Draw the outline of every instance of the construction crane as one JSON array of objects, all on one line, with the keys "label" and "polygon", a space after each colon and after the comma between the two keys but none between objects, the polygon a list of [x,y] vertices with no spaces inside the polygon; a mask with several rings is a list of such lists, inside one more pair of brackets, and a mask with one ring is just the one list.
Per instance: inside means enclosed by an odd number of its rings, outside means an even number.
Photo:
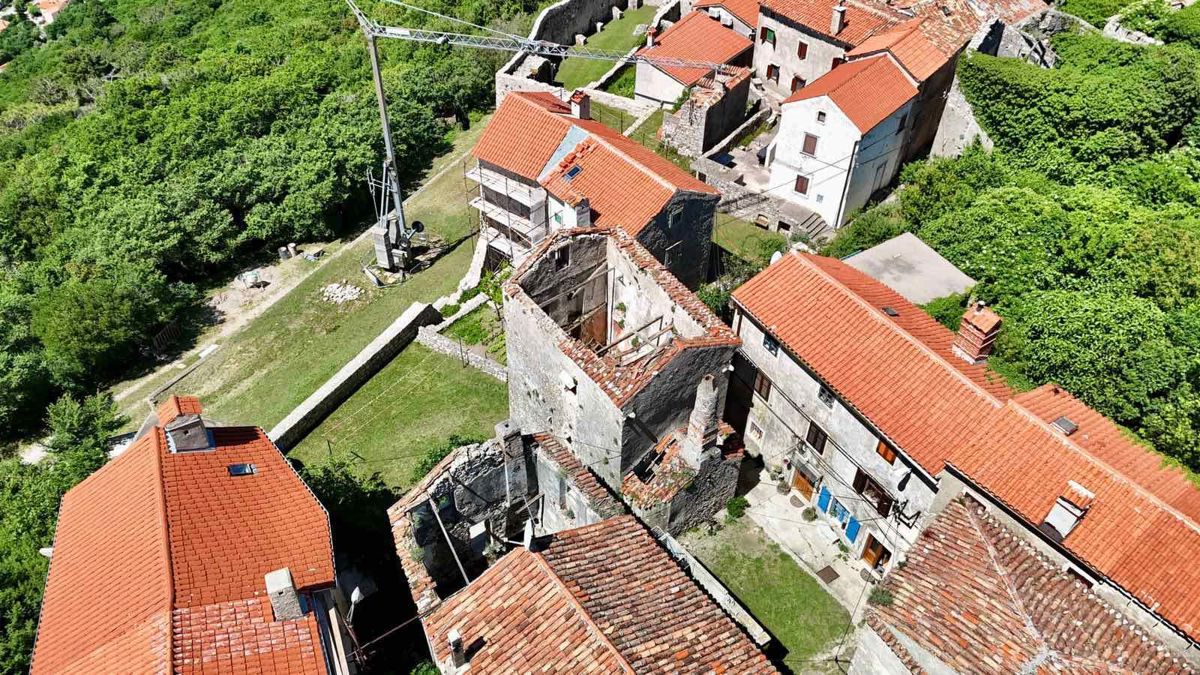
[{"label": "construction crane", "polygon": [[379,62],[376,40],[380,38],[522,53],[557,59],[575,57],[631,64],[644,63],[658,67],[696,68],[723,74],[731,73],[731,67],[726,64],[684,59],[658,57],[565,45],[522,37],[485,27],[396,0],[385,0],[391,4],[490,33],[486,35],[386,26],[369,17],[353,0],[346,0],[367,40],[385,145],[384,191],[390,194],[393,210],[390,217],[385,210],[373,234],[378,266],[391,271],[404,269],[408,262],[410,242],[416,230],[407,224],[403,211],[403,202]]}]

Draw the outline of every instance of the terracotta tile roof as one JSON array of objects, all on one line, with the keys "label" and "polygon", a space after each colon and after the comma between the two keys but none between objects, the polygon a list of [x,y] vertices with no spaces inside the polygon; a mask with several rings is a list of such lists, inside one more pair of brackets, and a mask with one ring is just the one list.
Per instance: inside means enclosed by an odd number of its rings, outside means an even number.
[{"label": "terracotta tile roof", "polygon": [[1072,480],[1095,495],[1088,510],[1060,544],[1101,576],[1106,577],[1194,639],[1200,636],[1200,570],[1193,562],[1200,554],[1200,529],[1195,520],[1079,446],[1013,400],[993,414],[947,463],[992,497],[1007,506],[1034,527],[1039,526]]},{"label": "terracotta tile roof", "polygon": [[873,606],[865,620],[915,673],[921,670],[900,635],[957,672],[1124,672],[1187,673],[1194,672],[1161,645],[1115,612],[1062,569],[1048,561],[990,517],[978,503],[955,500],[930,523],[910,551],[905,565],[894,570],[883,585],[894,597],[891,606]]},{"label": "terracotta tile roof", "polygon": [[556,231],[542,241],[531,253],[505,284],[504,291],[508,297],[536,306],[520,287],[520,281],[529,270],[565,239],[573,237],[605,236],[634,263],[635,267],[647,273],[655,284],[662,288],[677,307],[703,330],[703,335],[692,337],[676,335],[654,357],[623,365],[617,362],[611,352],[602,357],[579,341],[570,337],[547,316],[543,325],[546,330],[560,336],[559,349],[579,366],[591,380],[597,383],[619,408],[632,399],[668,363],[686,349],[731,348],[740,345],[740,339],[693,293],[684,286],[646,249],[622,229],[610,228],[576,228]]},{"label": "terracotta tile roof", "polygon": [[269,598],[260,597],[174,610],[173,630],[177,638],[173,646],[175,673],[180,674],[224,672],[317,674],[326,672],[316,616],[311,612],[297,620],[275,621]]},{"label": "terracotta tile roof", "polygon": [[860,2],[856,0],[849,0],[844,3],[846,10],[844,27],[835,37],[831,32],[831,22],[834,8],[840,0],[762,0],[761,6],[832,41],[852,46],[860,44],[871,36],[883,32],[909,18],[905,14],[883,3]]},{"label": "terracotta tile roof", "polygon": [[[554,96],[539,92],[513,92],[507,96],[472,152],[476,158],[542,184],[551,194],[568,203],[576,203],[585,196],[594,212],[593,224],[599,226],[616,225],[636,236],[658,214],[679,190],[717,196],[716,190],[645,147],[596,121],[570,118],[570,110]],[[581,137],[565,158],[552,165],[551,160],[574,127]],[[568,180],[564,174],[576,164],[584,169],[578,176]]]},{"label": "terracotta tile roof", "polygon": [[1042,0],[970,0],[970,4],[976,12],[980,19],[998,18],[1008,25],[1016,25],[1048,9],[1049,5]]},{"label": "terracotta tile roof", "polygon": [[457,594],[448,599],[425,619],[426,631],[439,661],[449,659],[447,634],[458,628],[466,646],[483,642],[469,662],[472,673],[540,672],[653,673],[698,672],[770,673],[777,672],[738,626],[695,584],[632,516],[619,516],[588,526],[557,533],[538,552],[516,549]]},{"label": "terracotta tile roof", "polygon": [[625,511],[620,501],[615,497],[594,473],[583,465],[577,457],[557,438],[549,434],[538,433],[531,436],[538,446],[555,464],[566,472],[571,482],[588,500],[601,517],[607,517],[617,515]]},{"label": "terracotta tile roof", "polygon": [[890,57],[883,55],[853,60],[830,71],[794,93],[783,101],[783,105],[803,100],[826,96],[865,134],[912,99],[918,90]]},{"label": "terracotta tile roof", "polygon": [[[740,55],[753,47],[751,41],[702,12],[692,11],[675,23],[658,37],[653,47],[644,47],[636,52],[640,56],[655,58],[670,58],[724,64],[730,64]],[[685,86],[692,86],[703,78],[712,74],[713,69],[669,66],[656,67]],[[754,10],[757,16],[757,4]]]},{"label": "terracotta tile roof", "polygon": [[32,673],[95,673],[119,668],[130,672],[165,673],[172,669],[170,638],[172,599],[171,566],[163,507],[163,491],[156,435],[145,436],[114,460],[67,492],[62,501],[32,664]]},{"label": "terracotta tile roof", "polygon": [[757,28],[760,0],[702,0],[694,4],[696,9],[718,6],[724,7],[735,17],[752,29]]},{"label": "terracotta tile roof", "polygon": [[192,414],[197,415],[202,414],[202,405],[199,399],[193,396],[183,396],[171,395],[160,404],[157,409],[157,414],[159,425],[164,427],[179,416]]},{"label": "terracotta tile roof", "polygon": [[[944,461],[962,444],[963,420],[985,419],[1010,395],[1006,383],[983,364],[972,365],[951,353],[954,334],[891,289],[840,260],[792,252],[734,291],[733,300],[749,315],[772,332],[776,338],[894,443],[934,476],[941,470]],[[883,308],[891,308],[898,316],[890,317]]]},{"label": "terracotta tile roof", "polygon": [[1066,417],[1079,428],[1069,436],[1071,441],[1111,467],[1117,472],[1140,485],[1194,521],[1200,522],[1200,492],[1183,469],[1168,464],[1165,458],[1135,440],[1131,434],[1057,385],[1050,383],[1013,397],[1019,404],[1046,423],[1051,424],[1060,417]]},{"label": "terracotta tile roof", "polygon": [[[688,428],[684,426],[663,437],[650,452],[660,456],[652,461],[657,465],[645,480],[635,471],[629,471],[622,479],[622,493],[631,503],[644,508],[668,502],[691,483],[698,472],[679,455]],[[723,421],[719,423],[720,450],[724,459],[740,461],[744,455],[744,445],[729,424]]]},{"label": "terracotta tile roof", "polygon": [[924,23],[934,24],[934,20],[912,19],[886,32],[869,38],[847,54],[853,58],[888,52],[893,55],[903,68],[918,82],[923,81],[947,64],[966,40],[947,52],[940,49],[934,41],[921,30]]},{"label": "terracotta tile roof", "polygon": [[[276,641],[275,635],[309,634],[311,617],[265,626],[257,619],[244,625],[235,611],[250,611],[265,596],[265,573],[288,566],[300,590],[332,586],[334,579],[330,528],[323,508],[260,428],[212,428],[215,450],[172,454],[160,426],[156,427],[117,458],[69,491],[63,499],[33,662],[34,672],[162,672],[185,669],[199,653],[207,670],[232,663],[232,643],[254,640],[266,650],[253,663],[297,663],[297,657],[323,667],[323,661],[309,659],[316,642]],[[167,422],[171,411],[197,415],[200,408],[194,397],[171,398],[159,411]],[[240,477],[229,476],[228,464],[253,463],[256,473]],[[215,613],[223,618],[214,624],[198,620]]]}]

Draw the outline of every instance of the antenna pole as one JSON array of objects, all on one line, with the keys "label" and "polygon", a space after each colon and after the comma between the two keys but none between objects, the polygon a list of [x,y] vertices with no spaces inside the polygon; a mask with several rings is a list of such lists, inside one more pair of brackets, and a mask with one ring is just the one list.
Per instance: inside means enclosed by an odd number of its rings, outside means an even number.
[{"label": "antenna pole", "polygon": [[[380,70],[378,53],[375,35],[363,25],[363,31],[367,40],[382,128],[386,155],[385,161],[386,189],[391,192],[394,214],[394,220],[384,217],[388,222],[379,224],[386,232],[385,246],[389,249],[386,262],[391,263],[390,247],[397,243],[401,253],[400,268],[404,267],[409,236],[403,210],[403,199],[398,178],[397,164],[394,150],[385,94]],[[385,260],[380,259],[380,264],[391,270],[393,265],[384,265]]]}]

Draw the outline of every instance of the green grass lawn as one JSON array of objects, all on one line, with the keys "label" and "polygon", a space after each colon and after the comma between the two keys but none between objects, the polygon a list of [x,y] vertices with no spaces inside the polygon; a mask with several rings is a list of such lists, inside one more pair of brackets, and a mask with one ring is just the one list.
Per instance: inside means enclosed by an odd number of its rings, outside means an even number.
[{"label": "green grass lawn", "polygon": [[636,116],[617,108],[609,107],[592,100],[590,107],[590,112],[591,118],[620,133],[636,121]]},{"label": "green grass lawn", "polygon": [[848,612],[787,554],[767,538],[747,516],[709,536],[693,531],[685,534],[681,541],[738,599],[788,652],[784,660],[794,671],[810,670],[809,660],[831,649],[844,633],[850,620]]},{"label": "green grass lawn", "polygon": [[[611,50],[625,52],[637,45],[645,39],[644,35],[634,35],[634,28],[640,24],[648,24],[653,17],[658,8],[648,4],[640,8],[626,11],[621,19],[607,23],[600,32],[589,36],[586,47],[601,50]],[[567,57],[562,63],[556,77],[565,89],[572,90],[586,86],[603,76],[613,65],[611,61],[573,57]]]},{"label": "green grass lawn", "polygon": [[508,416],[507,385],[471,367],[465,367],[457,358],[438,354],[414,342],[341,406],[288,455],[307,463],[319,461],[329,453],[350,456],[365,472],[378,472],[387,484],[401,491],[411,485],[412,471],[429,449],[444,444],[452,435],[483,440],[494,435],[494,424]]},{"label": "green grass lawn", "polygon": [[616,95],[628,98],[633,98],[635,94],[636,76],[636,67],[628,65],[621,68],[617,73],[602,89],[607,92]]},{"label": "green grass lawn", "polygon": [[490,358],[506,365],[506,346],[502,323],[497,317],[496,310],[484,304],[457,320],[443,331],[443,335],[453,340],[459,341],[465,346],[479,346]]},{"label": "green grass lawn", "polygon": [[[269,429],[323,383],[415,301],[429,302],[454,290],[472,256],[472,241],[465,241],[430,267],[395,288],[375,289],[360,269],[362,264],[373,259],[372,244],[368,237],[338,258],[325,264],[243,329],[224,341],[219,350],[205,359],[203,364],[172,388],[172,392],[199,395],[213,418],[229,424],[253,424]],[[452,167],[406,205],[408,221],[422,220],[430,231],[447,240],[454,241],[470,233],[472,214],[464,193],[468,188],[458,167]],[[430,175],[453,162],[479,138],[489,118],[484,118],[453,139],[454,149],[430,168]],[[334,282],[352,284],[364,289],[360,299],[341,305],[330,304],[321,298],[321,288]]]},{"label": "green grass lawn", "polygon": [[784,236],[764,229],[753,223],[739,219],[728,214],[717,213],[713,239],[720,246],[746,261],[762,265],[769,263],[771,255],[776,251],[783,249],[788,245]]}]

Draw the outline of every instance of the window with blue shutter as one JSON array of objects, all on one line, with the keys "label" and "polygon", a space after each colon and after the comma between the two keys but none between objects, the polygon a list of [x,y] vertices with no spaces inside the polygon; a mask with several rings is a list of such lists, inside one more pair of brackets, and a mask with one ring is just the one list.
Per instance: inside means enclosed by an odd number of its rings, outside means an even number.
[{"label": "window with blue shutter", "polygon": [[819,508],[823,511],[827,511],[829,506],[831,495],[826,487],[823,486],[819,494],[818,503]]},{"label": "window with blue shutter", "polygon": [[860,523],[851,515],[846,527],[846,535],[848,540],[853,543],[855,541],[860,529]]}]

